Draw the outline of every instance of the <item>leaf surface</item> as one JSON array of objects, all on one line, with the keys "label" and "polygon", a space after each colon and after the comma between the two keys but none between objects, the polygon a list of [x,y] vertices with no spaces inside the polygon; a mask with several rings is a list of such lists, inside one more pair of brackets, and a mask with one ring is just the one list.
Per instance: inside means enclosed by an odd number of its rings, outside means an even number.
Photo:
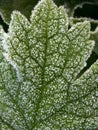
[{"label": "leaf surface", "polygon": [[0,56],[2,57],[0,60],[0,84],[1,82],[0,90],[0,116],[1,130],[33,130],[69,130],[94,129],[98,127],[97,123],[98,103],[98,61],[91,66],[82,76],[78,76],[83,68],[85,67],[86,61],[90,55],[92,51],[94,45],[93,41],[89,40],[90,34],[90,26],[89,22],[78,23],[69,29],[68,28],[68,18],[65,9],[62,7],[57,7],[52,0],[41,0],[38,4],[34,9],[30,18],[30,21],[20,13],[16,11],[12,14],[12,19],[10,25],[9,32],[6,34],[1,31],[2,36],[1,41],[1,46]]}]

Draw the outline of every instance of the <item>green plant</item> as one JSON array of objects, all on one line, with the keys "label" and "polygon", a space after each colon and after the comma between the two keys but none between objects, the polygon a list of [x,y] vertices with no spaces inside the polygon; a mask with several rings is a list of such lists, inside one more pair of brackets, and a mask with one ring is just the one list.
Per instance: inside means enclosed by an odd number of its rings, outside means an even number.
[{"label": "green plant", "polygon": [[78,23],[74,25],[68,30],[68,24],[69,24],[67,15],[63,7],[58,7],[54,4],[52,0],[42,0],[34,9],[30,18],[28,22],[27,18],[17,11],[13,12],[8,33],[5,33],[1,27],[0,40],[0,125],[0,129],[3,130],[84,130],[91,130],[98,129],[98,64],[97,60],[87,71],[80,75],[81,70],[85,67],[87,60],[92,52],[94,46],[94,42],[90,40],[90,23],[86,21]]}]

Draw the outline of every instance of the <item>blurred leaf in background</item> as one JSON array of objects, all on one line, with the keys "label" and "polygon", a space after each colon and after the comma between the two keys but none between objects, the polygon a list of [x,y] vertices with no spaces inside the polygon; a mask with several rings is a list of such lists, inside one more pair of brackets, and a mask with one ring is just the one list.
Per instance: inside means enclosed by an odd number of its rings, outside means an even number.
[{"label": "blurred leaf in background", "polygon": [[78,7],[82,7],[82,5],[87,4],[98,4],[97,0],[64,0],[65,7],[68,9],[68,12],[70,16],[73,16],[74,10]]},{"label": "blurred leaf in background", "polygon": [[96,43],[94,49],[95,52],[98,56],[98,26],[94,32],[91,32],[91,39],[95,41]]},{"label": "blurred leaf in background", "polygon": [[0,0],[0,11],[3,15],[4,19],[8,24],[10,20],[10,14],[11,14],[13,10],[18,10],[27,17],[29,17],[31,13],[31,11],[36,4],[37,4],[39,0]]}]

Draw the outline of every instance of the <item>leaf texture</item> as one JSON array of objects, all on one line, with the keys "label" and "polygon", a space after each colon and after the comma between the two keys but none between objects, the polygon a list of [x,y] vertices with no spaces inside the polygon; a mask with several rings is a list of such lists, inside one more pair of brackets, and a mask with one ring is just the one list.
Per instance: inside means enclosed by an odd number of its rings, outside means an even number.
[{"label": "leaf texture", "polygon": [[92,51],[94,45],[93,41],[89,40],[90,34],[90,26],[89,22],[78,23],[69,29],[68,28],[68,18],[65,9],[62,7],[58,7],[54,4],[52,0],[41,0],[38,4],[34,9],[30,18],[30,21],[20,13],[16,11],[12,13],[12,19],[10,23],[9,32],[6,34],[1,30],[0,60],[0,116],[1,130],[66,130],[90,130],[98,128],[98,88],[98,61],[91,66],[84,74],[79,77],[80,72],[86,65],[86,61],[90,55]]}]

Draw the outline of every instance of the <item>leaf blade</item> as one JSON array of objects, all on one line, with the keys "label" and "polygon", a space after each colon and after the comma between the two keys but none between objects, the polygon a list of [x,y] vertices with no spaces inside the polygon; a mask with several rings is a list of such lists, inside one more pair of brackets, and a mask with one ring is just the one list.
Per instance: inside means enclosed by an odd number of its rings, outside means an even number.
[{"label": "leaf blade", "polygon": [[[87,59],[91,53],[93,46],[93,42],[89,40],[89,36],[90,24],[87,22],[79,23],[74,26],[68,30],[68,20],[67,16],[63,7],[58,8],[51,0],[42,0],[35,8],[31,16],[30,22],[21,14],[18,12],[13,13],[12,19],[8,33],[2,42],[5,53],[5,59],[9,61],[9,64],[14,67],[18,81],[16,86],[20,89],[16,99],[18,104],[16,106],[17,109],[12,109],[15,117],[14,121],[16,124],[12,124],[15,130],[19,129],[23,130],[28,129],[28,130],[35,129],[71,129],[88,129],[88,125],[90,129],[97,127],[95,122],[91,115],[87,118],[87,113],[94,113],[93,106],[86,114],[86,109],[89,108],[87,104],[86,105],[82,104],[86,102],[92,102],[92,98],[90,97],[91,91],[90,85],[93,85],[95,82],[96,90],[92,91],[95,93],[97,92],[98,85],[93,76],[97,77],[98,63],[94,64],[92,68],[87,71],[90,71],[77,79],[76,80],[77,76],[85,64]],[[9,107],[8,109],[9,113],[4,113],[12,120]],[[90,75],[91,84],[88,84],[89,80],[86,74]],[[85,98],[84,89],[88,93],[86,100]],[[82,77],[86,81],[82,83]],[[14,84],[9,86],[15,88]],[[82,89],[81,89],[83,85],[86,86]],[[9,83],[14,79],[10,79]],[[12,103],[11,99],[7,99],[11,102]],[[91,70],[95,67],[94,71]],[[98,99],[94,96],[96,100]],[[8,121],[8,118],[5,119]],[[77,60],[79,60],[77,64]]]}]

